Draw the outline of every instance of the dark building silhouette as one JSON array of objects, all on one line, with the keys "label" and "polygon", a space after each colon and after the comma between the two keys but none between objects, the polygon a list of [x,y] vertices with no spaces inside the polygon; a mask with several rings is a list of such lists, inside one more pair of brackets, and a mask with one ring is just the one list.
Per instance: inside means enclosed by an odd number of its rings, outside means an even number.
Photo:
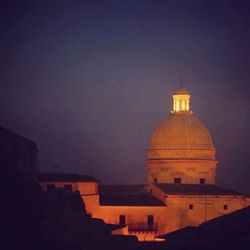
[{"label": "dark building silhouette", "polygon": [[242,250],[249,249],[250,243],[250,207],[247,207],[228,214],[215,218],[200,225],[196,227],[186,227],[164,235],[158,237],[163,239],[167,239],[166,243],[170,249],[199,249],[208,250],[212,249],[215,250],[224,249],[231,250],[240,249]]},{"label": "dark building silhouette", "polygon": [[7,176],[17,178],[15,177],[19,177],[30,180],[37,180],[38,172],[38,149],[36,143],[19,135],[18,135],[13,132],[2,127],[0,127],[0,157],[1,167],[0,171],[2,172],[2,176]]},{"label": "dark building silhouette", "polygon": [[[110,231],[123,227],[123,225],[118,225],[106,224],[102,219],[91,219],[86,212],[85,205],[78,191],[71,190],[70,187],[52,189],[51,192],[43,192],[38,182],[38,150],[35,143],[6,129],[0,127],[0,136],[1,190],[2,194],[0,219],[1,223],[1,245],[6,247],[4,249],[46,250],[59,249],[63,250],[70,249],[99,249],[103,247],[108,247],[105,249],[118,249],[118,245],[122,242],[125,244],[136,244],[136,239],[132,237],[117,237],[112,235]],[[97,181],[89,176],[69,175],[65,176],[60,174],[56,177],[65,179],[65,177],[75,180],[82,180],[91,182]],[[45,174],[40,176],[41,179],[49,177]]]}]

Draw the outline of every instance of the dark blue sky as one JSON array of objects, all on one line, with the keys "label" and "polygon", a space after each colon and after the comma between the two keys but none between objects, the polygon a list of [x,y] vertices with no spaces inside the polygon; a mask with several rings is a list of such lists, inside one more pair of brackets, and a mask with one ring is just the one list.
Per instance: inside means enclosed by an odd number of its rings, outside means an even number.
[{"label": "dark blue sky", "polygon": [[191,106],[193,111],[209,128],[216,148],[219,162],[217,176],[218,184],[250,193],[249,139],[250,77],[250,1],[177,1],[142,1],[118,1],[92,1],[1,1],[1,36],[0,45],[1,59],[0,124],[5,127],[37,142],[40,150],[40,171],[75,172],[85,174],[92,172],[104,183],[146,183],[146,149],[155,126],[168,115],[171,108],[171,93],[180,86],[180,76],[184,79],[184,85],[190,92],[192,96]]}]

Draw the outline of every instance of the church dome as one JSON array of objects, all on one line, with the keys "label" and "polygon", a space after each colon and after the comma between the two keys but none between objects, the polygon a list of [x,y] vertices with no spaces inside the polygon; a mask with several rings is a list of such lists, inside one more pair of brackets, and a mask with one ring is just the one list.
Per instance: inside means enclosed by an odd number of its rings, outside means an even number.
[{"label": "church dome", "polygon": [[[156,157],[171,158],[175,156],[179,152],[183,152],[183,156],[178,154],[180,158],[193,157],[203,158],[208,156],[207,153],[215,150],[212,141],[211,137],[207,129],[201,121],[192,114],[170,114],[166,119],[157,126],[153,133],[153,135],[149,146],[149,150],[153,152]],[[198,155],[195,154],[195,150],[199,151]],[[182,151],[190,151],[189,154]],[[175,155],[170,152],[174,153],[175,150]],[[203,154],[200,153],[203,152]]]},{"label": "church dome", "polygon": [[216,152],[210,135],[206,127],[193,113],[190,108],[190,100],[191,96],[187,90],[180,88],[172,94],[173,100],[172,110],[166,119],[161,122],[154,130],[147,152],[147,173],[148,183],[172,183],[195,184],[214,184],[215,180],[216,165],[217,163],[215,156]]},{"label": "church dome", "polygon": [[200,159],[215,160],[215,149],[210,135],[205,125],[197,118],[193,114],[189,106],[189,93],[185,89],[181,88],[173,93],[173,109],[170,115],[157,126],[154,131],[148,149],[148,159],[160,159],[164,160],[169,159]]}]

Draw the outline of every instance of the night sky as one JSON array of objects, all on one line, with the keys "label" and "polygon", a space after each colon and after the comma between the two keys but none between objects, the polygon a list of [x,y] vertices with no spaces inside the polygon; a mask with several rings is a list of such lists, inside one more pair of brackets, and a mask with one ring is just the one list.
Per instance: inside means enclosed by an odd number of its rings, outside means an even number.
[{"label": "night sky", "polygon": [[180,85],[180,78],[183,77],[183,85],[191,94],[191,107],[195,115],[205,123],[211,133],[219,161],[217,173],[217,184],[244,192],[250,193],[249,137],[250,121],[250,1],[231,1],[174,0],[130,1],[80,0],[56,1],[1,1],[0,58],[1,65],[0,84],[0,125],[35,141],[38,145],[40,153],[39,165],[40,171],[61,172],[92,173],[104,183],[123,184],[146,183],[146,150],[155,126],[166,117],[171,109],[172,94]]}]

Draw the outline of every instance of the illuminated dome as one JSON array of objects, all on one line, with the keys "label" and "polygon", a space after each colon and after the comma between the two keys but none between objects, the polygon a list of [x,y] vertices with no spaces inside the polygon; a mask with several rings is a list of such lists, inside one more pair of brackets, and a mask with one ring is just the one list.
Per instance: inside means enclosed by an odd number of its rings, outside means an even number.
[{"label": "illuminated dome", "polygon": [[210,135],[206,127],[199,119],[195,117],[190,109],[190,93],[182,87],[173,93],[173,108],[169,116],[156,127],[153,133],[147,152],[148,176],[148,182],[163,182],[170,183],[177,179],[183,183],[197,183],[201,182],[210,183],[214,183],[216,166],[217,162],[215,158],[215,154],[216,152]]},{"label": "illuminated dome", "polygon": [[215,150],[209,133],[207,129],[201,121],[192,114],[171,114],[162,122],[158,125],[154,131],[148,150],[148,158],[152,159],[161,158],[159,159],[173,158],[186,159],[184,158],[210,159],[214,159],[215,155]]}]

